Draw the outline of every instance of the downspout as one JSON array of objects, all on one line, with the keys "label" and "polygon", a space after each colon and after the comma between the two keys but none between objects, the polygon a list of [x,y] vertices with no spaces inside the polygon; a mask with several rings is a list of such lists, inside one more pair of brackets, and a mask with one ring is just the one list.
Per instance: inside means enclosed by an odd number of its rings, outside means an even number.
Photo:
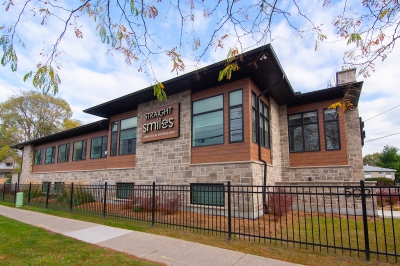
[{"label": "downspout", "polygon": [[264,214],[268,213],[268,207],[266,201],[266,194],[267,174],[267,163],[266,161],[262,159],[261,152],[261,146],[260,125],[260,121],[259,104],[261,96],[265,95],[268,92],[274,87],[284,80],[285,76],[284,74],[283,74],[281,79],[274,84],[269,87],[258,95],[257,94],[256,103],[256,126],[257,132],[256,137],[257,135],[258,151],[259,161],[263,162],[264,167],[263,184],[262,192],[263,202],[263,210]]}]

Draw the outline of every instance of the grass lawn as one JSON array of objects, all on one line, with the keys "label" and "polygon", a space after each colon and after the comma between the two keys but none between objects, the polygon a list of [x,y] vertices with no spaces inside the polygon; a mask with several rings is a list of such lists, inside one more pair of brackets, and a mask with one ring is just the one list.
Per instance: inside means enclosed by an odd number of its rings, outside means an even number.
[{"label": "grass lawn", "polygon": [[[86,221],[116,227],[166,236],[204,244],[246,253],[285,261],[308,265],[324,266],[349,265],[394,265],[390,263],[387,263],[385,257],[381,256],[380,261],[376,261],[372,255],[373,260],[368,263],[365,259],[365,254],[362,253],[358,254],[354,252],[351,255],[347,252],[336,251],[316,248],[302,246],[301,250],[298,245],[278,241],[267,241],[251,240],[252,241],[235,238],[231,241],[227,241],[227,236],[223,234],[209,233],[199,230],[191,230],[178,227],[174,228],[158,225],[156,225],[153,229],[149,223],[132,221],[133,220],[110,218],[105,219],[98,216],[92,216],[76,213],[71,214],[65,211],[49,210],[31,206],[22,206],[23,209],[74,219]],[[330,228],[337,227],[338,222],[334,220],[334,225],[328,223],[326,228],[319,228],[323,233]],[[10,203],[0,202],[2,205],[13,206]],[[311,226],[312,222],[308,220],[306,227]],[[294,232],[296,236],[300,232]],[[300,234],[303,240],[305,236]],[[349,226],[352,228],[354,224]]]},{"label": "grass lawn", "polygon": [[158,264],[142,260],[126,254],[103,248],[102,248],[66,237],[60,234],[49,232],[44,229],[31,226],[2,216],[0,216],[0,265],[139,265],[143,266],[160,265]]}]

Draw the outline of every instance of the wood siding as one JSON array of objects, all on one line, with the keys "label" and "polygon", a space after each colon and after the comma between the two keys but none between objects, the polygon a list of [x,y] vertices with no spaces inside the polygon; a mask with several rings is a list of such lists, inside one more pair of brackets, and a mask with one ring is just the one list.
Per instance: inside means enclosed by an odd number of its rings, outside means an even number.
[{"label": "wood siding", "polygon": [[341,150],[326,150],[325,143],[325,138],[323,110],[327,108],[331,104],[342,99],[334,99],[334,100],[309,104],[305,105],[288,108],[288,115],[292,114],[301,113],[308,111],[318,110],[318,119],[320,151],[298,152],[294,152],[290,153],[290,167],[315,166],[324,166],[345,165],[349,164],[348,160],[346,134],[346,115],[341,108],[339,111],[339,117],[340,142]]},{"label": "wood siding", "polygon": [[[192,95],[192,102],[214,96],[223,94],[224,102],[224,143],[222,144],[199,147],[192,147],[191,152],[191,163],[205,163],[226,162],[255,160],[258,161],[258,156],[257,145],[252,142],[252,131],[251,127],[252,123],[251,104],[251,88],[255,88],[255,85],[248,79],[244,79],[239,81],[207,90]],[[240,89],[243,89],[243,130],[244,138],[243,142],[229,143],[229,92],[235,91]],[[263,158],[269,160],[269,150],[262,147],[263,153]],[[257,151],[256,155],[253,154]],[[267,103],[266,99],[264,102]]]},{"label": "wood siding", "polygon": [[[124,168],[135,167],[135,154],[123,155],[110,156],[111,134],[111,122],[109,125],[109,130],[104,130],[96,132],[62,140],[41,145],[35,146],[34,150],[43,149],[43,163],[40,165],[33,165],[32,172],[51,172],[83,170],[97,170],[101,169]],[[101,137],[102,136],[107,136],[107,156],[103,158],[90,159],[91,138]],[[73,149],[73,142],[87,140],[86,160],[72,161]],[[57,163],[58,151],[58,145],[70,143],[69,160],[70,161],[66,162]],[[120,120],[136,116],[137,111],[132,111],[111,117],[109,121],[112,122],[118,120],[118,130],[117,153],[118,155],[119,143]],[[51,164],[44,164],[45,158],[45,148],[56,146],[55,163]]]}]

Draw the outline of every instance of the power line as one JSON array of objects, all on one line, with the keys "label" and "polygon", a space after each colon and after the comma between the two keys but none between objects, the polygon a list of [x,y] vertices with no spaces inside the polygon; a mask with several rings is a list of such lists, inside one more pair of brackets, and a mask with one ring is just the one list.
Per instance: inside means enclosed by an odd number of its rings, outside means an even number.
[{"label": "power line", "polygon": [[398,105],[394,107],[379,114],[375,116],[365,120],[363,121],[365,122],[374,118],[387,112],[396,108],[400,106],[400,105]]},{"label": "power line", "polygon": [[363,142],[368,142],[380,139],[395,135],[400,134],[400,132],[399,132],[389,135],[374,139],[366,141]]},{"label": "power line", "polygon": [[369,138],[373,136],[388,132],[399,129],[400,127],[399,127],[389,130],[381,132],[376,133],[372,135],[366,136]]}]

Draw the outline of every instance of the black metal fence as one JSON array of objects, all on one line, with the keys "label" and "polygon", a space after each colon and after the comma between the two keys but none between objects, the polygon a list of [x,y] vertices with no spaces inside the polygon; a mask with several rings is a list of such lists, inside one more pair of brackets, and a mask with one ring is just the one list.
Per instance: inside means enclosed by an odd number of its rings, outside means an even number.
[{"label": "black metal fence", "polygon": [[139,185],[123,183],[115,185],[79,185],[58,183],[30,184],[4,184],[0,189],[0,200],[12,202],[22,201],[26,204],[51,209],[59,209],[71,212],[77,212],[105,217],[124,218],[156,224],[206,231],[211,234],[224,234],[229,239],[244,239],[268,243],[279,243],[289,246],[322,251],[361,256],[368,260],[373,259],[399,262],[400,222],[399,187],[377,187],[365,186],[362,180],[359,186],[268,186],[241,186],[226,184],[157,185]]}]

